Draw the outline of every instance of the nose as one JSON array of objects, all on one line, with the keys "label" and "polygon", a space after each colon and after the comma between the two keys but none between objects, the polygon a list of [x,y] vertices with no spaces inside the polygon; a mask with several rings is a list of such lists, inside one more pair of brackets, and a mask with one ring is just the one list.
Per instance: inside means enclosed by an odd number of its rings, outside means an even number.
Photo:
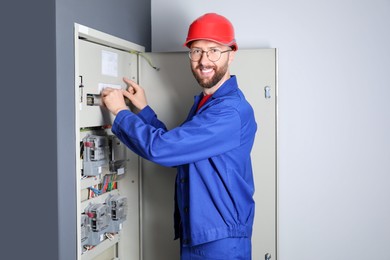
[{"label": "nose", "polygon": [[207,51],[203,51],[201,57],[199,61],[199,63],[203,64],[208,62],[209,61],[208,57],[208,53]]}]

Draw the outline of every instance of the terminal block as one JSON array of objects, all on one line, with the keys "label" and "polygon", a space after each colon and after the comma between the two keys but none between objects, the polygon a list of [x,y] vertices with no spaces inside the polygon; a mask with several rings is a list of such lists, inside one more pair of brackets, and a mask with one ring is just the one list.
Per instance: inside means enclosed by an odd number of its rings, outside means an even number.
[{"label": "terminal block", "polygon": [[83,174],[86,176],[95,176],[101,174],[103,170],[103,167],[108,165],[108,140],[106,136],[88,135],[83,140],[84,149],[83,154]]},{"label": "terminal block", "polygon": [[128,206],[127,199],[125,196],[117,195],[112,195],[114,196],[109,196],[106,200],[106,206],[107,204],[110,209],[111,215],[111,220],[109,230],[109,232],[113,233],[117,233],[122,229],[122,225],[125,220],[126,220],[127,214],[127,210]]}]

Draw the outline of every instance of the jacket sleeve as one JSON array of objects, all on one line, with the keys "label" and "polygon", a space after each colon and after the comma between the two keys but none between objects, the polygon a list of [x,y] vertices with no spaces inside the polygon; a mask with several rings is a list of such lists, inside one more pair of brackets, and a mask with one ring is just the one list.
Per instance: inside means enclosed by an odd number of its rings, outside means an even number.
[{"label": "jacket sleeve", "polygon": [[199,114],[194,117],[180,126],[168,131],[158,123],[147,124],[149,120],[142,116],[138,116],[127,110],[121,111],[115,118],[112,130],[124,144],[137,154],[153,162],[166,166],[176,166],[193,162],[208,158],[228,151],[240,145],[241,127],[241,120],[237,111],[233,108],[218,109],[217,107],[208,110],[207,113]]},{"label": "jacket sleeve", "polygon": [[167,130],[165,124],[158,119],[156,114],[150,106],[146,106],[145,108],[140,111],[137,115],[137,116],[141,118],[144,123],[149,124],[157,128],[162,128],[165,130]]}]

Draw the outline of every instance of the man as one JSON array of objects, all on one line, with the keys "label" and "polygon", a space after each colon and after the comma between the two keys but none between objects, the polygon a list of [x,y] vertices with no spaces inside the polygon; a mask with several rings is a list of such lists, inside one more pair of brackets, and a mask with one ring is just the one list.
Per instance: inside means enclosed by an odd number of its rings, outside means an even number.
[{"label": "man", "polygon": [[[191,69],[194,76],[203,90],[201,94],[195,98],[195,102],[185,122],[173,129],[167,130],[165,126],[157,117],[154,111],[147,104],[144,90],[132,80],[124,79],[129,89],[123,90],[106,88],[102,92],[102,99],[107,108],[116,116],[111,131],[134,152],[146,159],[165,166],[177,167],[175,198],[175,239],[181,238],[181,259],[246,259],[251,259],[251,236],[255,207],[253,198],[254,186],[250,154],[257,128],[252,108],[238,87],[236,77],[229,74],[229,66],[233,60],[238,47],[235,39],[233,25],[224,17],[214,13],[208,13],[198,18],[190,25],[187,38],[184,45],[190,48],[189,54]],[[128,98],[137,109],[137,114],[131,112],[125,103],[124,97]]]}]

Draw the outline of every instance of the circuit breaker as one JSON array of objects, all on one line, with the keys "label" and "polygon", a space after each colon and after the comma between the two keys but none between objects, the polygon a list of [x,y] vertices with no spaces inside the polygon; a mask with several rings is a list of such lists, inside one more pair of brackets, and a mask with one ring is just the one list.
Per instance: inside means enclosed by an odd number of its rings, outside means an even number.
[{"label": "circuit breaker", "polygon": [[91,231],[87,245],[95,246],[102,242],[107,234],[111,218],[110,219],[110,214],[108,205],[101,203],[96,204],[91,204],[85,209],[85,213],[88,217],[88,222],[90,226]]},{"label": "circuit breaker", "polygon": [[111,233],[117,233],[121,231],[123,222],[126,220],[127,212],[127,199],[125,196],[115,195],[110,195],[107,199],[105,204],[109,207],[111,220],[110,219],[110,223],[108,231]]},{"label": "circuit breaker", "polygon": [[99,175],[103,173],[103,167],[108,165],[108,153],[109,149],[108,144],[108,138],[105,136],[89,135],[83,138],[83,175],[88,176],[94,176]]}]

